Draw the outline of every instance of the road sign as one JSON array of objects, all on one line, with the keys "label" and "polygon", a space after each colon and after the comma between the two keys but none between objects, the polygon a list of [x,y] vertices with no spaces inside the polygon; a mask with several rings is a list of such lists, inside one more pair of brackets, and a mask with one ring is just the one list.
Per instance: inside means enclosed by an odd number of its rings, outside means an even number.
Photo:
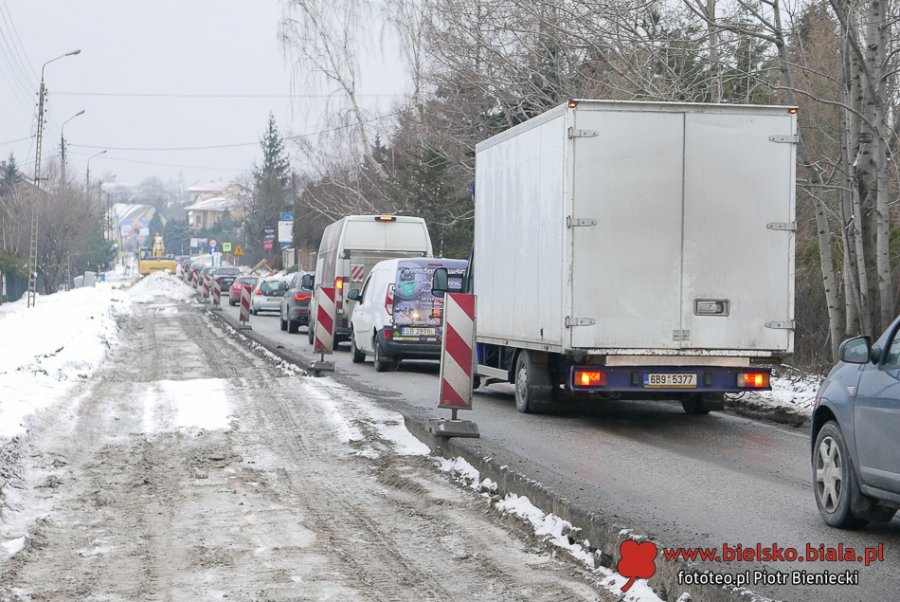
[{"label": "road sign", "polygon": [[291,212],[281,212],[280,222],[281,221],[293,221],[293,213]]},{"label": "road sign", "polygon": [[232,243],[230,242],[223,242],[222,245],[222,251],[225,253],[231,253],[232,249]]},{"label": "road sign", "polygon": [[235,249],[234,251],[234,255],[237,256],[243,256],[244,253],[242,247],[238,245]]},{"label": "road sign", "polygon": [[274,241],[268,239],[263,241],[263,249],[266,250],[271,250],[272,248],[272,242]]}]

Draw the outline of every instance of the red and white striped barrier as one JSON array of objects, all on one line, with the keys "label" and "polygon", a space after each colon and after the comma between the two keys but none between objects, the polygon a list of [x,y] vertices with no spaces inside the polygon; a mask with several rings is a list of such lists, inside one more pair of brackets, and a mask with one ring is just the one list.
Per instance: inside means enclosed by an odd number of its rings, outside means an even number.
[{"label": "red and white striped barrier", "polygon": [[250,328],[249,322],[250,318],[251,290],[250,285],[241,286],[241,301],[239,319],[242,324],[240,328]]},{"label": "red and white striped barrier", "polygon": [[365,275],[365,264],[352,264],[350,271],[350,278],[351,282],[363,282]]},{"label": "red and white striped barrier", "polygon": [[203,275],[202,290],[202,296],[204,300],[208,299],[210,290],[209,283],[209,277],[208,273]]},{"label": "red and white striped barrier", "polygon": [[315,336],[314,353],[331,354],[333,350],[335,315],[336,315],[335,296],[335,288],[331,287],[322,287],[317,290],[316,303],[317,309],[315,329],[314,327]]},{"label": "red and white striped barrier", "polygon": [[439,408],[471,410],[474,364],[475,322],[475,296],[471,294],[447,293],[444,298],[444,322],[440,371],[440,379]]},{"label": "red and white striped barrier", "polygon": [[215,307],[219,307],[221,299],[221,281],[218,279],[214,279],[213,298],[212,302]]},{"label": "red and white striped barrier", "polygon": [[195,290],[199,289],[198,288],[199,282],[199,276],[198,272],[194,271],[193,273],[192,280],[192,285]]}]

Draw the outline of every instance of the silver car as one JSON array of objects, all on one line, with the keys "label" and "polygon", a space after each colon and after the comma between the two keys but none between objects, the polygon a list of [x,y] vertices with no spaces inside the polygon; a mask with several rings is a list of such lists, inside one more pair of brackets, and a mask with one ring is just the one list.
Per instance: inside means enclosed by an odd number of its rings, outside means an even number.
[{"label": "silver car", "polygon": [[279,313],[283,296],[288,291],[288,282],[279,276],[270,276],[259,280],[256,284],[251,294],[250,312],[255,315],[261,312],[272,312]]}]

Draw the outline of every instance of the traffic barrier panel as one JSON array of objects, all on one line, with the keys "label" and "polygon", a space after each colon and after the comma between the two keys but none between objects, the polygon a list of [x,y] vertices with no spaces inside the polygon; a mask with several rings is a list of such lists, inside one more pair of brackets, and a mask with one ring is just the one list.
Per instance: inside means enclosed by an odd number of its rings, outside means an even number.
[{"label": "traffic barrier panel", "polygon": [[209,274],[203,275],[203,279],[202,296],[204,300],[208,299],[210,290],[209,283]]},{"label": "traffic barrier panel", "polygon": [[475,296],[471,294],[455,293],[447,293],[445,297],[444,312],[444,327],[440,368],[440,380],[439,407],[455,410],[463,409],[472,410],[472,393],[474,369],[475,317]]},{"label": "traffic barrier panel", "polygon": [[197,290],[199,285],[199,273],[195,271],[193,273],[192,280],[192,284],[194,289]]},{"label": "traffic barrier panel", "polygon": [[213,300],[212,302],[215,307],[220,307],[221,295],[221,282],[218,278],[214,279],[213,296]]},{"label": "traffic barrier panel", "polygon": [[333,350],[335,315],[336,315],[335,298],[335,288],[331,287],[320,287],[317,291],[316,302],[317,310],[316,315],[314,353],[331,354]]},{"label": "traffic barrier panel", "polygon": [[239,318],[240,322],[242,323],[241,328],[247,329],[250,328],[249,322],[250,318],[251,290],[250,286],[246,285],[241,287],[241,302]]}]

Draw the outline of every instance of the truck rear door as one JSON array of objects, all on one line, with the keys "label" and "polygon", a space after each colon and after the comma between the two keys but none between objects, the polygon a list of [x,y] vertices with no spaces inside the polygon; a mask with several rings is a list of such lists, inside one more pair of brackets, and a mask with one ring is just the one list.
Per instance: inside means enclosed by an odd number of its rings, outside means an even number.
[{"label": "truck rear door", "polygon": [[[683,114],[579,109],[575,113],[573,148],[573,206],[569,229],[573,246],[570,323],[572,348],[679,348],[680,342],[673,339],[673,329],[679,329],[681,320],[681,250],[683,139]],[[577,131],[589,133],[582,138]]]},{"label": "truck rear door", "polygon": [[770,112],[686,114],[685,119],[685,150],[682,327],[685,333],[683,348],[792,351],[793,288],[794,152],[795,116],[783,110]]}]

